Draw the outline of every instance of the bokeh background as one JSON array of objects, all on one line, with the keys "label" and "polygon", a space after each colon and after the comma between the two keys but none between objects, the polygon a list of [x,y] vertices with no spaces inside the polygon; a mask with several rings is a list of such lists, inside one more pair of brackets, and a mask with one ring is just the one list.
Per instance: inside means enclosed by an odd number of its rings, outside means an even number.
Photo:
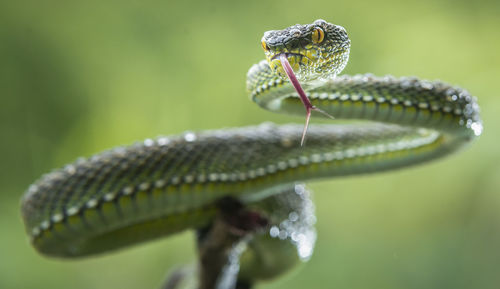
[{"label": "bokeh background", "polygon": [[425,165],[376,175],[339,179],[311,184],[316,199],[319,237],[314,257],[294,273],[273,282],[262,284],[258,288],[440,288],[500,288],[500,138],[499,133],[500,1],[421,0],[417,1],[270,1],[194,0],[172,1],[0,1],[0,288],[157,288],[172,267],[192,262],[194,255],[193,235],[189,232],[100,257],[74,261],[49,259],[39,255],[29,246],[19,214],[19,198],[32,181],[53,168],[111,147],[159,135],[177,134],[184,131],[248,125],[270,120],[279,123],[294,121],[302,123],[303,119],[277,115],[262,110],[250,102],[245,92],[245,78],[248,68],[264,56],[259,42],[263,32],[321,18],[346,27],[352,40],[351,59],[345,74],[371,72],[377,75],[414,75],[428,79],[441,79],[466,88],[479,98],[485,130],[481,138],[461,153]]}]

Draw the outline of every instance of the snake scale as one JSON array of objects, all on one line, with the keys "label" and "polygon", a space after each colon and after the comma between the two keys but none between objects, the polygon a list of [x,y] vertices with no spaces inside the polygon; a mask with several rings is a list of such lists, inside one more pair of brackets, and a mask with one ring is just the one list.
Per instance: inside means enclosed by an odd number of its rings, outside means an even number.
[{"label": "snake scale", "polygon": [[[302,125],[278,125],[267,123],[258,126],[185,133],[181,135],[151,139],[129,146],[115,148],[75,162],[47,174],[30,186],[22,199],[22,215],[32,244],[42,254],[59,257],[80,257],[108,251],[191,228],[200,228],[210,223],[217,209],[213,204],[222,197],[231,196],[267,214],[273,224],[266,234],[255,239],[255,248],[265,248],[257,253],[272,260],[266,263],[260,258],[247,257],[249,263],[269,271],[263,274],[246,270],[242,257],[242,274],[247,273],[249,279],[281,272],[290,264],[290,242],[297,248],[299,257],[308,259],[314,245],[313,210],[307,191],[296,183],[310,180],[390,170],[442,157],[459,149],[481,134],[482,126],[476,101],[466,90],[438,81],[428,81],[410,77],[375,76],[371,75],[338,76],[348,61],[350,41],[344,28],[318,19],[311,24],[291,26],[283,30],[267,31],[261,41],[267,59],[251,67],[247,76],[247,89],[252,100],[265,109],[283,113],[303,115],[304,111],[301,99],[287,78],[280,57],[285,57],[304,88],[312,105],[337,119],[365,120],[345,124],[311,125],[308,131],[305,146],[300,145]],[[274,239],[281,245],[270,245]]]}]

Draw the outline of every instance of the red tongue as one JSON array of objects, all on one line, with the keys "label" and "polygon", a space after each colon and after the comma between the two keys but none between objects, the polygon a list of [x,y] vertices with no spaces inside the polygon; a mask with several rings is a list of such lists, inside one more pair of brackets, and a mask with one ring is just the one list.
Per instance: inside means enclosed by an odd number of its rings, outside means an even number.
[{"label": "red tongue", "polygon": [[306,120],[301,140],[301,147],[304,143],[307,131],[312,110],[318,111],[328,117],[333,119],[333,117],[327,113],[312,105],[309,99],[302,88],[294,73],[292,68],[287,59],[286,54],[282,53],[284,54],[280,54],[280,60],[283,67],[290,81],[298,93],[301,100],[305,107],[306,111]]}]

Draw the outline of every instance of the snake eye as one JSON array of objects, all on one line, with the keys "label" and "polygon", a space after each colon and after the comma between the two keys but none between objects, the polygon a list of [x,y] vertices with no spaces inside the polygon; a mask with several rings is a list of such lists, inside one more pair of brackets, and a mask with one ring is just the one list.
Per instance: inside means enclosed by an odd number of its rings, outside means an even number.
[{"label": "snake eye", "polygon": [[269,48],[264,40],[262,40],[261,43],[262,46],[265,51],[268,51],[269,49]]},{"label": "snake eye", "polygon": [[312,41],[317,44],[321,43],[324,39],[324,31],[320,28],[318,27],[313,31],[312,36]]}]

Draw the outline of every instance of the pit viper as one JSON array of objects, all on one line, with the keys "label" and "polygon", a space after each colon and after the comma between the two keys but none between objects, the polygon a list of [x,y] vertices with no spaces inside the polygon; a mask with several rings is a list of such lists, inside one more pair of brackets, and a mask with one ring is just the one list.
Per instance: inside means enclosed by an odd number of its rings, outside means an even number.
[{"label": "pit viper", "polygon": [[209,224],[216,213],[215,201],[226,196],[233,197],[266,215],[271,221],[266,233],[256,236],[249,247],[247,256],[242,255],[241,274],[251,281],[273,277],[288,269],[297,259],[309,259],[315,242],[313,205],[306,190],[300,183],[306,181],[392,170],[436,159],[458,150],[481,134],[482,127],[476,98],[464,89],[438,81],[429,81],[411,77],[376,76],[369,74],[339,75],[347,63],[351,43],[344,28],[321,20],[311,23],[265,32],[261,42],[266,58],[248,70],[246,87],[250,98],[261,107],[270,111],[299,115],[304,115],[303,101],[287,77],[282,61],[287,60],[313,107],[335,118],[330,124],[311,125],[305,137],[305,146],[300,145],[303,126],[295,124],[278,125],[270,123],[247,127],[185,133],[181,135],[155,138],[131,145],[114,148],[87,158],[83,158],[45,175],[28,188],[21,201],[22,216],[32,245],[42,254],[55,257],[70,258],[92,255],[172,234],[183,230],[200,228]]}]

